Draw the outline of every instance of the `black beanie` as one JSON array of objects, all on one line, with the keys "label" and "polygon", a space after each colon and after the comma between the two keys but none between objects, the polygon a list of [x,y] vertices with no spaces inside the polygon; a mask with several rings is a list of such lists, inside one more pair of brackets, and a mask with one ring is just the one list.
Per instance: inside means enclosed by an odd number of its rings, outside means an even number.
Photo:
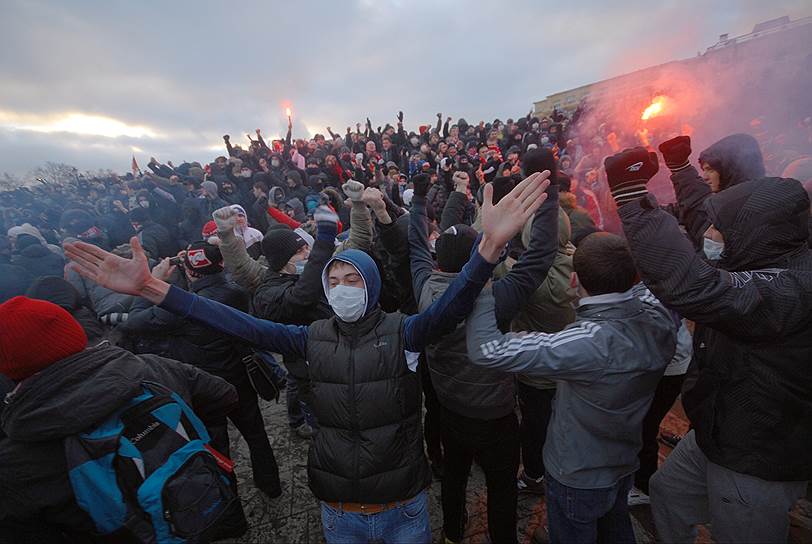
[{"label": "black beanie", "polygon": [[189,245],[186,251],[184,259],[184,265],[191,273],[199,275],[208,275],[215,274],[223,270],[223,258],[219,248],[205,241],[198,241]]},{"label": "black beanie", "polygon": [[300,235],[289,229],[283,229],[279,229],[269,230],[261,242],[262,252],[266,259],[271,270],[277,272],[283,268],[288,262],[307,243]]},{"label": "black beanie", "polygon": [[70,235],[77,236],[91,229],[94,225],[94,220],[92,215],[88,211],[77,209],[68,209],[60,216],[60,228],[64,230]]},{"label": "black beanie", "polygon": [[137,223],[142,224],[150,220],[150,214],[148,209],[139,207],[134,209],[129,212],[129,221]]},{"label": "black beanie", "polygon": [[445,272],[454,273],[460,272],[470,257],[472,249],[477,237],[477,232],[470,226],[463,224],[459,224],[450,227],[440,235],[435,244],[438,265],[441,271]]}]

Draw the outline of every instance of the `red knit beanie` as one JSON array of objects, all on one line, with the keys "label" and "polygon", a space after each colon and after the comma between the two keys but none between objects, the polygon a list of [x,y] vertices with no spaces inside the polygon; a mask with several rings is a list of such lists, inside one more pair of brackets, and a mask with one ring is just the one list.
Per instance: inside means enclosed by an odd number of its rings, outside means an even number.
[{"label": "red knit beanie", "polygon": [[20,381],[29,377],[56,362],[84,350],[88,339],[82,327],[66,310],[50,302],[18,296],[0,305],[0,373],[15,381]]}]

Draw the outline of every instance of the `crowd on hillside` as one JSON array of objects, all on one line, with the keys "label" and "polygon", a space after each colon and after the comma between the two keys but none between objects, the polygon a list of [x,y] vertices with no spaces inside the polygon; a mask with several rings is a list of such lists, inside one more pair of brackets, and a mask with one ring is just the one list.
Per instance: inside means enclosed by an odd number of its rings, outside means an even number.
[{"label": "crowd on hillside", "polygon": [[[516,542],[517,493],[545,494],[548,526],[536,529],[536,542],[634,542],[629,505],[649,503],[662,542],[690,542],[698,525],[710,523],[717,542],[787,542],[787,513],[812,477],[812,334],[812,271],[810,203],[812,188],[812,119],[778,132],[764,119],[752,120],[750,133],[731,134],[698,153],[677,127],[629,131],[584,105],[570,115],[559,112],[474,124],[437,114],[436,123],[406,130],[402,111],[392,123],[374,128],[372,120],[312,138],[268,140],[258,128],[244,147],[224,135],[224,154],[207,164],[151,161],[125,176],[52,181],[0,193],[0,358],[0,538],[16,542],[203,542],[242,535],[247,530],[230,461],[227,419],[248,442],[254,485],[272,501],[284,487],[257,400],[284,397],[291,431],[311,444],[307,462],[309,487],[320,502],[326,542],[430,542],[427,489],[435,479],[442,488],[443,542],[461,542],[467,522],[466,485],[474,461],[487,481],[487,526],[492,543]],[[657,466],[659,425],[679,396],[692,425],[662,466]]]}]

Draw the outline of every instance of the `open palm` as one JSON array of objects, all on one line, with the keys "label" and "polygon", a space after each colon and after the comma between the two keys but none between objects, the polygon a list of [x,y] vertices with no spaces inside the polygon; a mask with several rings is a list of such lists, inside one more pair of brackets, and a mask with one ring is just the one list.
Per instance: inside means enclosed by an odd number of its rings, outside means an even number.
[{"label": "open palm", "polygon": [[548,188],[550,172],[546,171],[532,174],[523,180],[495,205],[492,203],[493,197],[493,186],[489,183],[485,185],[483,197],[483,204],[480,215],[483,232],[494,244],[503,245],[510,241],[523,227],[527,221],[543,203],[547,197],[546,189]]},{"label": "open palm", "polygon": [[82,242],[64,243],[65,255],[71,260],[70,267],[83,276],[110,290],[131,295],[141,295],[144,288],[151,278],[147,258],[136,236],[130,240],[133,253],[132,259],[127,259],[113,254],[93,245]]}]

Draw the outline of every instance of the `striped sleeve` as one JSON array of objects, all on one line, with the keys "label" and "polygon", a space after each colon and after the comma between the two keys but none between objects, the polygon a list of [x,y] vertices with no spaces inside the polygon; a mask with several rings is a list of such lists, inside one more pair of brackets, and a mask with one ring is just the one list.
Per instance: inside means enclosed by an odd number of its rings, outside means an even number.
[{"label": "striped sleeve", "polygon": [[609,354],[608,346],[600,324],[588,321],[579,322],[563,331],[553,334],[535,332],[503,334],[497,329],[494,312],[494,298],[490,291],[480,296],[473,312],[467,320],[467,342],[469,359],[476,365],[503,371],[542,377],[553,377],[571,380],[592,380],[604,371]]}]

